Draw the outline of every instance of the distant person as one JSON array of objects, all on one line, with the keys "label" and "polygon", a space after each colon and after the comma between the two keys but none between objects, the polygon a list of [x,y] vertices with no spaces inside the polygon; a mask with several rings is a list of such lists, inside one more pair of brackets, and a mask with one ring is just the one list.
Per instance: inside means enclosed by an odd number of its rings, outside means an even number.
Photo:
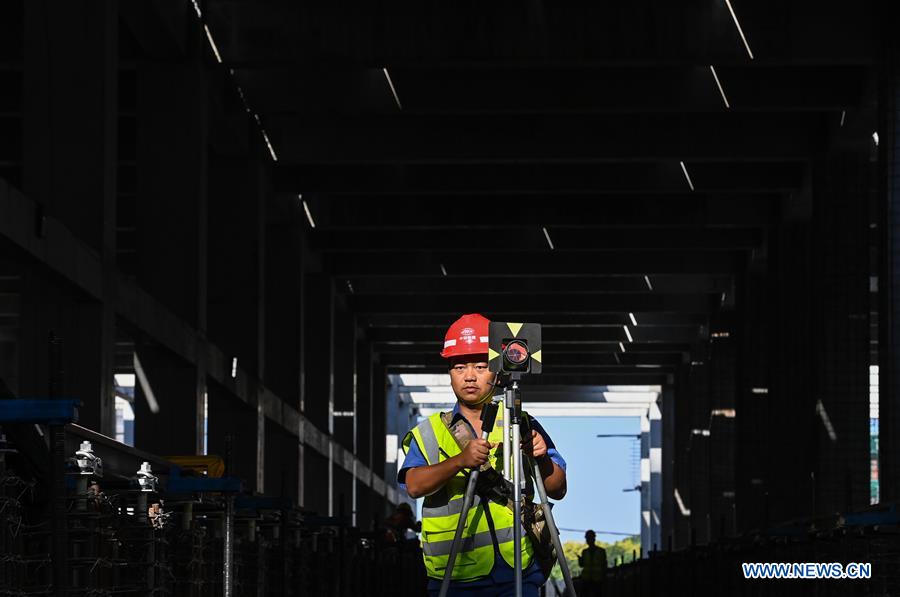
[{"label": "distant person", "polygon": [[401,502],[385,521],[385,539],[387,548],[384,553],[386,557],[385,562],[394,564],[394,573],[389,580],[390,584],[390,592],[386,593],[397,597],[420,596],[425,583],[425,571],[422,562],[422,554],[417,533],[421,531],[421,522],[416,521],[412,508],[409,503]]},{"label": "distant person", "polygon": [[386,521],[388,532],[392,537],[393,542],[415,541],[417,539],[416,534],[421,528],[421,523],[416,521],[410,505],[405,502],[401,502]]},{"label": "distant person", "polygon": [[595,545],[596,536],[593,530],[586,530],[585,539],[587,546],[578,557],[579,564],[582,568],[580,579],[581,588],[577,593],[582,597],[596,597],[600,595],[607,568],[607,557],[606,552],[602,547]]}]

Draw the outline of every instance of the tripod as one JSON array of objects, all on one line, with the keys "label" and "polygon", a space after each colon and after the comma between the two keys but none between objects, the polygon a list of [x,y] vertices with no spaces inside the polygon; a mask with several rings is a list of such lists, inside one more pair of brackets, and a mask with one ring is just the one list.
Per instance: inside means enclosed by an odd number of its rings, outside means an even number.
[{"label": "tripod", "polygon": [[[512,373],[511,383],[505,387],[504,396],[502,401],[505,412],[503,419],[503,435],[504,443],[512,448],[504,451],[505,463],[503,470],[504,476],[513,486],[513,511],[515,515],[513,530],[515,585],[515,597],[522,597],[522,554],[521,550],[522,528],[521,520],[522,502],[522,491],[525,481],[520,444],[522,427],[521,402],[518,383],[521,373]],[[576,597],[572,579],[559,537],[559,532],[553,517],[542,478],[533,457],[529,457],[530,469],[535,472],[534,478],[545,520],[548,526],[569,596]],[[475,467],[470,474],[463,500],[463,504],[441,586],[439,597],[446,597],[450,585],[453,568],[462,540],[462,534],[466,524],[468,512],[472,505],[479,469]],[[482,438],[487,439],[494,425],[500,401],[485,404],[481,414],[482,426]]]}]

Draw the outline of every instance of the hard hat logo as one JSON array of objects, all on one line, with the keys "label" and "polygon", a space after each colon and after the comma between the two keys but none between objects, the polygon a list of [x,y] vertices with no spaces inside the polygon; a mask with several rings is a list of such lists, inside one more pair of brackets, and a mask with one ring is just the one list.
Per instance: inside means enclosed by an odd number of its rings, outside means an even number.
[{"label": "hard hat logo", "polygon": [[460,341],[470,345],[477,341],[477,337],[475,334],[475,330],[471,327],[467,327],[461,330],[459,339]]},{"label": "hard hat logo", "polygon": [[484,354],[488,352],[487,340],[488,334],[489,320],[479,313],[463,315],[449,327],[445,336],[444,348],[440,355],[445,358],[467,355]]}]

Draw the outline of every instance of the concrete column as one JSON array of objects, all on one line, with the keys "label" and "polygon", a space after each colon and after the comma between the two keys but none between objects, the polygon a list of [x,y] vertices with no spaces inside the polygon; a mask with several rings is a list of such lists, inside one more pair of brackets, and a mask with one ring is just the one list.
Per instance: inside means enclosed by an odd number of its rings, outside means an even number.
[{"label": "concrete column", "polygon": [[748,271],[738,279],[736,286],[738,296],[736,300],[741,317],[736,327],[738,334],[736,340],[738,355],[737,363],[739,384],[736,399],[736,453],[735,498],[738,533],[764,528],[768,525],[767,510],[769,472],[766,468],[766,452],[769,439],[769,427],[773,413],[778,411],[772,402],[768,372],[770,324],[766,319],[770,294],[766,272],[767,264],[763,258],[751,261]]},{"label": "concrete column", "polygon": [[672,446],[664,457],[664,462],[671,462],[671,490],[664,489],[664,504],[671,503],[671,526],[668,532],[673,535],[673,549],[682,549],[690,545],[692,516],[691,481],[691,454],[689,449],[691,438],[691,422],[690,418],[692,394],[690,384],[690,371],[692,367],[689,353],[688,361],[677,368],[671,389],[664,388],[663,395],[664,418],[666,447]]},{"label": "concrete column", "polygon": [[99,253],[103,263],[103,295],[100,303],[66,292],[53,294],[55,281],[41,281],[33,274],[26,288],[23,333],[36,335],[22,341],[31,354],[22,362],[23,394],[40,395],[43,382],[31,383],[45,366],[45,328],[50,327],[65,339],[69,394],[82,400],[81,423],[110,436],[115,431],[113,379],[115,279],[112,274],[115,262],[116,179],[117,156],[118,4],[109,0],[95,2],[77,1],[58,6],[31,2],[25,3],[23,187],[24,192],[41,206],[35,233],[41,234],[40,216],[54,217]]},{"label": "concrete column", "polygon": [[327,275],[309,272],[305,277],[305,293],[304,326],[305,350],[303,358],[305,368],[304,413],[310,421],[323,431],[329,431],[330,410],[331,336],[330,314],[331,310],[331,282]]},{"label": "concrete column", "polygon": [[4,305],[3,312],[0,316],[0,379],[14,395],[19,395],[20,360],[22,348],[20,340],[21,314],[22,302],[21,298],[22,288],[22,265],[13,259],[5,258],[0,258],[0,293],[5,295],[1,301]]},{"label": "concrete column", "polygon": [[[880,157],[885,167],[882,171],[883,199],[879,203],[880,211],[878,224],[880,228],[879,297],[878,309],[880,318],[879,351],[879,425],[880,459],[879,465],[881,502],[900,500],[900,406],[895,402],[900,395],[900,372],[896,364],[900,356],[900,43],[894,35],[885,37],[885,52],[881,76],[879,129],[883,132],[883,142],[879,145]],[[888,14],[885,23],[894,22],[900,11],[894,3],[886,3],[884,8]]]},{"label": "concrete column", "polygon": [[266,285],[265,302],[266,386],[293,407],[300,409],[300,384],[298,372],[301,364],[301,352],[302,264],[302,232],[301,223],[296,217],[296,198],[290,197],[267,202],[266,239]]},{"label": "concrete column", "polygon": [[812,224],[814,286],[810,289],[813,320],[810,342],[814,370],[813,385],[815,424],[815,515],[828,515],[869,506],[869,393],[870,337],[869,272],[870,252],[868,194],[871,186],[868,154],[855,147],[844,149],[832,146],[826,154],[814,162],[812,182],[815,199]]},{"label": "concrete column", "polygon": [[265,489],[266,451],[266,420],[265,415],[260,398],[260,394],[257,394],[256,415],[256,439],[255,452],[256,456],[255,469],[255,491],[258,495],[264,493]]},{"label": "concrete column", "polygon": [[767,495],[768,520],[770,524],[810,515],[814,510],[814,459],[816,448],[816,436],[822,423],[816,413],[812,381],[812,364],[814,348],[810,343],[812,320],[810,254],[810,227],[807,221],[797,219],[780,223],[769,237],[769,274],[773,298],[767,318],[770,335],[768,368],[771,380],[768,397],[773,410],[767,426],[768,434],[766,445]]},{"label": "concrete column", "polygon": [[668,550],[670,545],[674,549],[676,545],[676,517],[681,517],[674,496],[674,489],[676,485],[676,449],[675,394],[675,376],[672,376],[672,382],[664,385],[658,401],[662,415],[661,424],[661,443],[662,447],[661,460],[661,487],[660,498],[661,502],[660,549]]},{"label": "concrete column", "polygon": [[181,455],[194,454],[197,445],[196,430],[197,411],[195,398],[196,378],[195,367],[185,362],[164,348],[147,341],[137,341],[135,347],[135,369],[137,376],[135,391],[135,448],[162,455]]},{"label": "concrete column", "polygon": [[334,350],[333,365],[334,371],[333,432],[335,440],[347,449],[356,453],[355,378],[356,359],[355,354],[356,345],[355,336],[355,319],[347,303],[347,291],[335,292],[334,324]]},{"label": "concrete column", "polygon": [[[210,203],[207,216],[209,242],[208,261],[208,336],[242,372],[263,380],[264,384],[267,376],[266,363],[266,207],[269,196],[267,166],[261,156],[247,155],[225,155],[214,153],[209,158],[209,194],[216,200]],[[257,465],[253,478],[256,492],[263,493],[265,485],[266,428],[264,411],[258,407],[255,414],[256,459]]]},{"label": "concrete column", "polygon": [[264,379],[265,327],[261,324],[265,316],[264,268],[262,262],[265,256],[263,223],[261,210],[265,204],[265,167],[260,161],[245,157],[231,157],[211,155],[209,193],[217,199],[208,210],[209,247],[208,258],[208,337],[231,358],[237,358],[239,367],[257,377]]},{"label": "concrete column", "polygon": [[[385,475],[385,481],[390,483],[392,478],[386,474],[385,439],[387,416],[388,395],[387,374],[384,366],[376,360],[373,364],[372,381],[372,435],[373,439],[372,446],[372,469],[375,473]],[[379,498],[375,501],[381,505],[381,512],[375,511],[375,516],[382,517],[387,515],[389,505],[387,500]]]},{"label": "concrete column", "polygon": [[[257,290],[256,305],[256,327],[257,333],[254,345],[257,351],[257,377],[265,383],[266,375],[266,276],[266,238],[266,203],[269,195],[266,183],[266,169],[258,161],[252,162],[254,173],[254,207],[256,240],[255,263],[255,286]],[[267,450],[266,445],[267,423],[261,400],[264,387],[260,386],[257,390],[257,462],[256,491],[261,494],[265,492],[265,479]]]},{"label": "concrete column", "polygon": [[46,216],[58,219],[82,240],[101,253],[106,242],[114,242],[115,198],[118,42],[118,4],[110,0],[92,2],[80,0],[57,6],[38,2],[25,3],[24,142],[24,192],[44,207]]},{"label": "concrete column", "polygon": [[[289,405],[301,411],[301,354],[302,334],[303,232],[296,197],[275,196],[266,201],[265,240],[266,244],[265,341],[265,385]],[[267,454],[272,454],[271,449],[282,450],[276,457],[285,465],[285,473],[276,475],[273,479],[288,478],[294,483],[289,492],[302,506],[303,494],[302,486],[304,449],[302,435],[298,433],[293,446],[271,447],[281,445],[267,440]],[[267,455],[267,480],[273,471]],[[295,453],[296,458],[284,459],[286,453]],[[267,483],[267,492],[271,491],[272,483]]]},{"label": "concrete column", "polygon": [[257,466],[257,427],[256,406],[246,404],[233,395],[232,391],[214,382],[209,383],[209,453],[226,459],[227,437],[231,435],[231,453],[232,469],[227,474],[240,477],[249,485],[247,489],[253,490]]},{"label": "concrete column", "polygon": [[[208,101],[207,78],[203,62],[205,38],[198,22],[188,23],[184,56],[163,61],[149,59],[138,62],[136,71],[137,189],[135,200],[136,282],[185,322],[203,332],[207,331],[207,255]],[[165,383],[172,386],[157,395],[161,413],[177,412],[187,418],[192,445],[179,447],[180,452],[197,453],[202,447],[203,406],[207,393],[205,364],[206,346],[200,343],[197,364]],[[135,424],[137,436],[147,439],[155,433],[156,422],[142,431],[141,411],[137,411]],[[176,368],[167,364],[159,366],[162,371]],[[177,399],[178,407],[168,403]]]},{"label": "concrete column", "polygon": [[[386,385],[385,408],[385,424],[383,433],[381,435],[382,438],[387,434],[396,434],[401,441],[402,438],[408,430],[408,426],[401,429],[402,425],[400,420],[401,414],[398,405],[400,400],[399,391],[399,379],[394,376],[389,376],[389,380]],[[396,462],[388,463],[386,460],[387,453],[382,460],[382,466],[377,469],[383,475],[386,482],[390,484],[395,480],[398,470]]]},{"label": "concrete column", "polygon": [[352,519],[350,523],[354,526],[358,526],[358,513],[360,497],[359,482],[356,476],[360,449],[360,430],[359,405],[360,399],[359,392],[359,376],[357,351],[358,347],[358,332],[357,319],[354,315],[349,318],[348,325],[351,336],[349,341],[352,357],[351,362],[352,390],[352,452],[356,458],[354,462],[354,469],[350,481],[352,485]]},{"label": "concrete column", "polygon": [[360,336],[356,343],[356,399],[357,457],[371,469],[372,463],[372,365],[371,344]]},{"label": "concrete column", "polygon": [[[306,415],[307,379],[306,371],[307,339],[307,272],[311,266],[311,257],[307,242],[304,224],[300,224],[299,229],[305,232],[297,234],[299,254],[299,264],[297,270],[299,274],[299,292],[296,310],[296,315],[298,319],[298,342],[297,381],[299,393],[299,410],[302,414]],[[306,499],[307,487],[306,458],[307,450],[304,441],[304,435],[305,423],[301,423],[298,435],[298,445],[297,449],[298,457],[298,506],[307,507]],[[294,204],[295,220],[303,219],[302,208],[298,202]]]},{"label": "concrete column", "polygon": [[[103,314],[103,306],[39,268],[27,267],[22,270],[22,283],[19,392],[22,397],[36,398],[48,396],[48,380],[50,375],[49,352],[49,338],[51,333],[62,340],[63,395],[83,400],[84,406],[81,410],[80,424],[96,430],[102,429],[100,398],[107,397],[103,392],[105,378],[100,357],[104,348],[104,332],[100,324]],[[112,411],[112,401],[107,401],[107,408]],[[112,380],[111,363],[107,369]],[[108,433],[114,436],[114,427]]]},{"label": "concrete column", "polygon": [[301,508],[305,508],[306,506],[305,490],[306,492],[305,475],[306,447],[302,439],[302,434],[301,432],[299,441],[297,443],[297,487],[296,491],[297,499],[297,505]]},{"label": "concrete column", "polygon": [[[336,390],[335,383],[336,369],[335,360],[337,356],[335,345],[335,322],[336,296],[333,279],[328,278],[325,287],[325,294],[327,302],[327,309],[321,314],[326,318],[327,340],[328,368],[326,373],[327,387],[327,432],[331,439],[334,439],[335,419],[334,415]],[[332,440],[329,444],[327,479],[328,505],[328,515],[333,516],[339,512],[339,505],[336,500],[343,500],[343,496],[335,492],[335,445]]]},{"label": "concrete column", "polygon": [[710,519],[711,541],[733,534],[735,511],[735,420],[741,415],[735,410],[736,367],[735,340],[736,330],[730,312],[720,312],[713,317],[710,327],[710,343],[708,364],[710,391],[710,406],[705,427],[709,429],[710,481]]},{"label": "concrete column", "polygon": [[662,504],[663,500],[662,461],[664,457],[662,443],[662,413],[657,402],[652,402],[648,409],[649,432],[648,430],[649,448],[649,538],[648,548],[659,550],[664,549],[662,534]]},{"label": "concrete column", "polygon": [[304,473],[305,477],[304,496],[304,507],[321,515],[328,515],[331,504],[329,497],[329,472],[330,464],[328,458],[307,447],[304,454]]},{"label": "concrete column", "polygon": [[652,549],[653,536],[652,532],[651,491],[650,454],[650,424],[649,412],[641,416],[640,423],[641,429],[640,452],[640,473],[641,521],[641,549],[642,557],[646,557]]},{"label": "concrete column", "polygon": [[[372,379],[371,344],[364,338],[364,331],[357,328],[356,355],[356,453],[360,461],[377,474],[379,472],[372,468]],[[373,521],[373,498],[371,488],[357,480],[356,485],[357,496],[356,509],[357,525],[365,529],[369,528]]]},{"label": "concrete column", "polygon": [[264,494],[270,496],[282,496],[297,500],[297,478],[298,470],[295,464],[297,439],[271,420],[266,420],[265,424],[266,428],[264,433],[266,454],[265,463],[265,489]]},{"label": "concrete column", "polygon": [[701,544],[709,542],[711,533],[710,500],[710,453],[709,430],[709,365],[708,344],[702,344],[692,354],[692,365],[689,372],[688,383],[690,394],[690,410],[689,414],[690,432],[686,453],[690,469],[690,484],[688,500],[688,507],[691,513],[692,540],[696,543]]},{"label": "concrete column", "polygon": [[206,213],[208,166],[207,79],[202,60],[202,29],[196,24],[189,28],[187,56],[178,62],[141,61],[137,68],[137,252],[137,281],[172,311],[191,325],[204,328],[202,319],[204,302],[200,300],[206,264]]},{"label": "concrete column", "polygon": [[[331,434],[333,421],[331,414],[333,410],[333,368],[332,281],[328,275],[320,273],[306,273],[304,283],[304,360],[305,373],[304,396],[304,413],[311,423],[323,431]],[[305,493],[307,499],[313,497],[316,504],[323,504],[325,509],[318,511],[322,514],[333,514],[333,454],[323,458],[307,448],[305,452],[305,479],[308,487]]]}]

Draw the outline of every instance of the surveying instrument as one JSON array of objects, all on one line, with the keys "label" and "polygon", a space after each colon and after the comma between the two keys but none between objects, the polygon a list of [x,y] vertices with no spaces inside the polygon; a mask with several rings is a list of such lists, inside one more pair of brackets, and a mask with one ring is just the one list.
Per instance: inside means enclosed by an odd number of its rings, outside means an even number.
[{"label": "surveying instrument", "polygon": [[[512,487],[512,501],[516,522],[513,527],[515,597],[522,597],[522,521],[523,491],[526,487],[526,482],[521,441],[523,425],[530,434],[530,427],[522,416],[519,382],[526,374],[541,374],[541,324],[522,323],[490,322],[489,326],[488,353],[489,370],[497,374],[496,388],[503,389],[503,396],[485,405],[481,412],[482,438],[486,440],[493,428],[498,409],[502,405],[506,413],[502,418],[504,447],[502,468],[504,481]],[[570,573],[539,469],[533,457],[528,456],[528,470],[533,476],[545,520],[565,582],[568,597],[576,597]],[[469,475],[462,507],[441,586],[439,597],[446,597],[450,586],[453,568],[462,542],[462,536],[474,498],[480,468],[473,468]]]}]

